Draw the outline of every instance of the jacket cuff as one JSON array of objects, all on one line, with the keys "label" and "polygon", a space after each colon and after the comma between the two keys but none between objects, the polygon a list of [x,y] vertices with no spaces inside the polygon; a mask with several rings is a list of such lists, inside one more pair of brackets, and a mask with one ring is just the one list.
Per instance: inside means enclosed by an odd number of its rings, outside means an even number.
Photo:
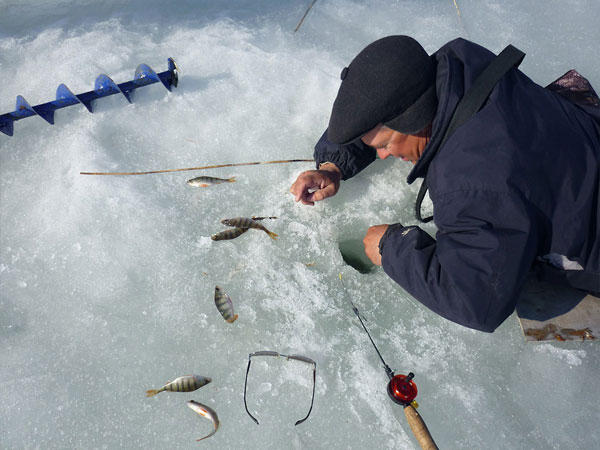
[{"label": "jacket cuff", "polygon": [[344,159],[343,159],[338,155],[328,155],[324,158],[319,155],[314,154],[316,165],[317,170],[320,170],[320,166],[327,163],[331,163],[335,165],[340,171],[342,176],[341,179],[345,180],[351,177],[347,176],[346,177],[347,169],[345,170],[346,163]]},{"label": "jacket cuff", "polygon": [[409,229],[413,227],[404,227],[401,223],[397,223],[389,226],[382,237],[381,238],[379,242],[379,252],[381,256],[383,253],[383,249],[386,241],[390,235],[396,232],[401,231],[408,228]]},{"label": "jacket cuff", "polygon": [[336,165],[340,170],[342,174],[342,180],[346,180],[353,177],[376,159],[376,153],[374,149],[368,146],[359,140],[350,144],[344,145],[338,145],[328,142],[326,137],[327,129],[321,137],[315,146],[313,153],[317,168],[321,163],[330,162]]}]

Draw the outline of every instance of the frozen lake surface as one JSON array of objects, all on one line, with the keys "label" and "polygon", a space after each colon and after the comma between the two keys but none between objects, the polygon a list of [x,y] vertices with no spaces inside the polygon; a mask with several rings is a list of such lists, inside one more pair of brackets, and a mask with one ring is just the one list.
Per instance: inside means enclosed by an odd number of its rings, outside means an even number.
[{"label": "frozen lake surface", "polygon": [[[383,223],[414,223],[413,207],[418,185],[405,185],[409,164],[379,160],[354,179],[343,183],[339,195],[312,208],[294,203],[288,189],[300,171],[313,167],[310,162],[126,177],[82,176],[79,171],[133,171],[312,157],[312,148],[327,124],[341,69],[369,42],[389,34],[411,34],[431,53],[456,36],[467,37],[497,53],[510,43],[528,53],[520,69],[544,86],[574,67],[600,89],[599,32],[600,3],[596,0],[527,2],[459,0],[460,16],[453,1],[319,0],[297,33],[293,31],[311,1],[90,1],[0,0],[0,113],[11,111],[19,93],[33,105],[53,100],[57,85],[65,82],[74,93],[89,91],[100,72],[119,83],[132,79],[137,64],[146,63],[159,73],[166,70],[167,57],[174,57],[181,70],[180,85],[171,94],[158,84],[137,90],[133,105],[117,95],[97,101],[94,115],[77,105],[58,111],[54,127],[36,116],[16,122],[13,138],[0,133],[0,449],[183,449],[206,448],[217,449],[417,449],[401,408],[387,399],[385,370],[347,302],[337,275],[342,272],[349,296],[357,304],[387,363],[398,373],[415,372],[420,410],[440,449],[596,449],[600,440],[599,342],[525,343],[514,314],[492,335],[457,326],[431,313],[394,284],[380,268],[363,274],[346,264],[339,250],[340,243],[362,238],[367,226]],[[309,409],[313,371],[299,362],[273,359],[253,362],[248,389],[248,406],[261,423],[257,426],[244,411],[243,390],[248,353],[263,350],[305,355],[318,362],[314,411],[305,423],[293,426]],[[280,239],[252,230],[233,241],[213,242],[209,236],[224,229],[220,218],[253,215],[278,217],[264,222]],[[165,393],[146,399],[145,391],[188,373],[212,377],[212,383],[192,393]],[[212,426],[185,406],[190,398],[216,409],[222,426],[210,439],[196,443]],[[213,304],[215,284],[230,294],[239,319],[231,325],[223,320]],[[237,181],[204,189],[186,186],[187,179],[201,175],[236,177]]]}]

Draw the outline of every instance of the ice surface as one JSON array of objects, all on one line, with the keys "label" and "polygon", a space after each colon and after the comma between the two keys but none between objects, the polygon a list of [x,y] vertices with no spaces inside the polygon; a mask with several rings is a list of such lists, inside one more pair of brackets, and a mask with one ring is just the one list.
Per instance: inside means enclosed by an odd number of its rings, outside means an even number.
[{"label": "ice surface", "polygon": [[[465,36],[497,52],[510,42],[528,53],[521,70],[543,85],[574,67],[600,89],[598,52],[600,4],[597,0],[528,2],[459,0],[460,20],[453,1],[322,0],[316,3],[297,33],[292,33],[310,1],[72,1],[0,0],[0,113],[11,111],[19,93],[33,105],[54,99],[55,87],[64,82],[76,93],[90,90],[97,75],[104,72],[118,82],[129,80],[140,62],[164,72],[167,57],[173,57],[181,69],[180,86],[170,94],[159,84],[138,90],[133,105],[115,96],[98,101],[94,115],[77,105],[57,112],[55,127],[35,117],[16,122],[14,138],[0,135],[0,449],[156,448],[273,449],[417,449],[401,409],[387,398],[385,371],[346,301],[338,276],[342,271],[348,293],[360,309],[388,364],[399,373],[415,372],[421,412],[441,449],[597,448],[600,436],[599,344],[595,343],[526,344],[513,316],[491,335],[468,330],[435,316],[397,287],[380,269],[362,274],[344,263],[337,243],[362,237],[369,224],[411,222],[417,187],[404,184],[410,167],[401,162],[379,161],[343,186],[337,197],[311,208],[294,203],[288,189],[298,173],[312,166],[304,163],[126,177],[81,176],[79,171],[126,171],[189,167],[212,164],[312,157],[312,147],[324,129],[344,65],[370,41],[388,34],[412,34],[431,52],[456,36]],[[259,349],[305,355],[317,361],[316,399],[310,419],[295,428],[293,424],[306,413],[311,393],[311,370],[293,361],[254,363],[249,380],[249,407],[262,423],[258,427],[244,412],[243,386],[248,354]],[[231,242],[212,242],[208,236],[223,229],[221,218],[253,215],[278,216],[264,224],[281,237],[276,241],[254,229]],[[190,372],[211,377],[214,382],[191,394],[165,393],[146,399],[145,390]],[[212,438],[196,443],[212,426],[184,406],[190,398],[213,407],[221,418],[221,429]],[[218,284],[231,296],[239,320],[226,324],[213,304],[214,287]],[[238,178],[236,182],[203,189],[186,186],[185,180],[200,175]]]}]

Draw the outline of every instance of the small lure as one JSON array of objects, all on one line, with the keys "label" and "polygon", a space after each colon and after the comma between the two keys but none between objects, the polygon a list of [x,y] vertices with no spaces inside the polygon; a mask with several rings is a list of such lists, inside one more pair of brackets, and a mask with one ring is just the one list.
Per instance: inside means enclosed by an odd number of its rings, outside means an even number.
[{"label": "small lure", "polygon": [[252,216],[252,219],[255,220],[260,220],[273,219],[277,219],[277,217],[275,216],[268,216],[262,217]]},{"label": "small lure", "polygon": [[150,390],[146,391],[146,396],[151,397],[163,391],[178,392],[192,392],[211,382],[212,378],[196,375],[186,375],[169,382],[157,390]]},{"label": "small lure", "polygon": [[233,305],[230,297],[217,285],[215,288],[215,294],[214,298],[216,306],[219,311],[225,320],[229,323],[233,323],[238,317],[238,315],[234,313]]},{"label": "small lure", "polygon": [[251,218],[236,217],[231,219],[224,219],[220,222],[225,225],[230,226],[242,228],[250,228],[259,229],[265,231],[272,239],[276,240],[278,235],[270,231],[263,225],[255,220]]},{"label": "small lure", "polygon": [[232,228],[220,232],[213,235],[211,235],[211,239],[216,241],[223,240],[229,240],[234,239],[246,232],[249,228]]},{"label": "small lure", "polygon": [[187,406],[198,414],[204,417],[212,422],[214,426],[214,430],[206,436],[196,440],[200,441],[209,437],[215,434],[219,428],[220,424],[217,414],[214,410],[207,406],[193,400],[189,400],[191,401],[186,402]]},{"label": "small lure", "polygon": [[230,178],[226,179],[213,177],[204,176],[200,176],[187,181],[187,184],[194,187],[208,187],[217,184],[228,182],[236,182],[235,177]]}]

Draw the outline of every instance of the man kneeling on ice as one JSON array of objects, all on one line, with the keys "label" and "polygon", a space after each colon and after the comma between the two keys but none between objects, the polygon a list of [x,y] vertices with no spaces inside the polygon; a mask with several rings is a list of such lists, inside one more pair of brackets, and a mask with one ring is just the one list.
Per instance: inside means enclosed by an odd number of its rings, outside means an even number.
[{"label": "man kneeling on ice", "polygon": [[434,222],[438,230],[435,239],[417,227],[398,224],[370,226],[363,241],[367,256],[421,303],[449,320],[480,331],[493,332],[513,311],[529,270],[535,262],[559,269],[572,286],[591,292],[600,292],[599,180],[600,152],[600,110],[598,98],[587,81],[573,70],[547,88],[540,87],[515,67],[508,69],[494,85],[482,106],[443,141],[457,105],[479,75],[495,57],[489,50],[461,38],[449,42],[430,57],[417,41],[407,36],[390,36],[371,43],[341,73],[342,82],[332,110],[328,128],[316,145],[314,155],[318,169],[301,173],[290,189],[296,200],[308,206],[336,194],[342,181],[353,177],[379,156],[382,160],[391,155],[414,164],[407,183],[426,177],[434,212]]}]

